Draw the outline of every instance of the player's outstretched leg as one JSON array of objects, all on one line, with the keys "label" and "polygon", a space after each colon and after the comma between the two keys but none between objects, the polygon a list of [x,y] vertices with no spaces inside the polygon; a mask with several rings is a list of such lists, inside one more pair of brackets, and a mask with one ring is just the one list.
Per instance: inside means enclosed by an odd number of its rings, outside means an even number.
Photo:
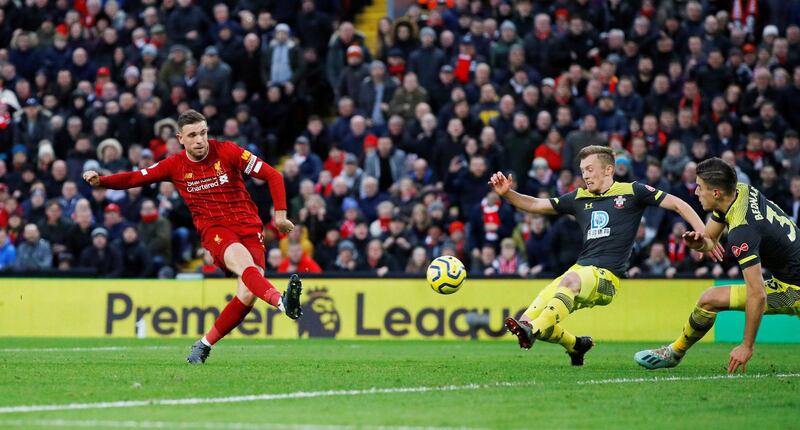
[{"label": "player's outstretched leg", "polygon": [[[193,346],[192,351],[187,359],[188,362],[194,364],[203,364],[210,352],[211,347],[241,323],[251,310],[256,299],[253,295],[240,280],[237,288],[237,293],[221,312],[211,328],[200,341]],[[198,344],[202,345],[198,351]]]},{"label": "player's outstretched leg", "polygon": [[300,299],[302,291],[302,282],[297,274],[292,274],[289,280],[287,288],[281,298],[282,309],[289,318],[298,319],[302,314]]},{"label": "player's outstretched leg", "polygon": [[738,296],[737,287],[712,287],[705,291],[698,302],[684,327],[680,336],[671,344],[655,349],[639,351],[634,356],[634,360],[640,365],[648,369],[672,368],[678,365],[690,347],[702,338],[713,326],[718,311],[728,309],[734,301],[740,301],[734,296]]},{"label": "player's outstretched leg", "polygon": [[187,358],[187,362],[190,364],[203,364],[208,357],[211,351],[211,346],[205,344],[201,341],[198,341],[193,344],[189,355]]},{"label": "player's outstretched leg", "polygon": [[570,357],[572,366],[582,366],[584,363],[584,356],[594,345],[592,338],[588,336],[577,337],[563,328],[559,323],[536,335],[537,339],[551,343],[555,343],[559,344],[565,348],[566,352]]}]

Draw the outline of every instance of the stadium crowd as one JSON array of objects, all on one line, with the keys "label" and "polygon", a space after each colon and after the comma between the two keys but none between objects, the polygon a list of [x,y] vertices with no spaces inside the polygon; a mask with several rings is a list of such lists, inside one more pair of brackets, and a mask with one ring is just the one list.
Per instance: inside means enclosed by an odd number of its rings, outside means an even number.
[{"label": "stadium crowd", "polygon": [[[198,257],[205,259],[198,272],[220,274],[198,245],[188,210],[171,182],[123,191],[92,189],[80,179],[83,171],[119,172],[146,167],[182,149],[175,136],[177,114],[193,108],[207,116],[210,136],[234,142],[274,164],[284,174],[290,218],[302,227],[283,237],[270,222],[271,201],[266,183],[252,178],[247,185],[262,217],[270,272],[423,273],[431,257],[453,254],[466,263],[471,275],[553,276],[576,260],[583,235],[572,217],[548,218],[517,213],[490,190],[486,180],[497,169],[512,173],[518,190],[536,196],[556,196],[582,186],[575,155],[590,144],[610,145],[617,153],[616,179],[639,181],[681,197],[705,217],[694,193],[696,162],[717,155],[735,167],[741,181],[754,184],[797,222],[800,211],[800,11],[799,1],[515,0],[424,2],[410,6],[405,16],[379,21],[377,52],[371,52],[350,21],[359,3],[318,0],[287,1],[97,0],[0,0],[0,271],[57,275],[79,267],[105,277],[171,277]],[[628,276],[738,277],[735,261],[716,264],[685,247],[680,238],[687,225],[658,208],[648,208],[638,231]]]}]

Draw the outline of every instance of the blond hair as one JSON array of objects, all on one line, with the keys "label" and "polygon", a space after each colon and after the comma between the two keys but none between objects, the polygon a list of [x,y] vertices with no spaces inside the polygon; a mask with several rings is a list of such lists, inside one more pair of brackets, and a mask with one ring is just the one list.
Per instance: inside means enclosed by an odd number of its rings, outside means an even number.
[{"label": "blond hair", "polygon": [[578,155],[578,159],[583,160],[592,155],[597,155],[599,160],[605,165],[614,165],[615,159],[613,151],[610,147],[595,145],[591,145],[581,149]]}]

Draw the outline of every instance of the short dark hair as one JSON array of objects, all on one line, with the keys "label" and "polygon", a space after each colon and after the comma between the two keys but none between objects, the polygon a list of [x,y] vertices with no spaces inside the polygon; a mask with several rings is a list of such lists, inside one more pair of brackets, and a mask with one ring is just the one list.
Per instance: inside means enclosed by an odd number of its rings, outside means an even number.
[{"label": "short dark hair", "polygon": [[720,189],[726,193],[731,194],[735,192],[737,181],[736,171],[729,165],[720,158],[715,157],[703,161],[697,165],[696,170],[697,177],[701,178],[705,182],[711,187]]},{"label": "short dark hair", "polygon": [[206,121],[205,116],[198,112],[194,110],[190,109],[180,114],[177,122],[179,131],[181,131],[184,126]]},{"label": "short dark hair", "polygon": [[578,156],[579,160],[583,160],[591,155],[597,155],[601,162],[605,165],[615,165],[615,159],[613,151],[610,147],[595,145],[591,145],[586,147],[585,147],[579,151]]}]

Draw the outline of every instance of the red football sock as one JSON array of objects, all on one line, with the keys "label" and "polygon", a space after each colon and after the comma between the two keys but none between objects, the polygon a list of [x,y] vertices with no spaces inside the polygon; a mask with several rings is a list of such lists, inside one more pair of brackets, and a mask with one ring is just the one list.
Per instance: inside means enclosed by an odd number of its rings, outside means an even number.
[{"label": "red football sock", "polygon": [[240,324],[251,310],[253,306],[244,305],[235,295],[232,300],[228,303],[220,315],[215,321],[213,326],[208,332],[205,337],[209,344],[213,345]]},{"label": "red football sock", "polygon": [[279,291],[261,274],[256,266],[250,266],[243,271],[241,278],[246,287],[257,297],[276,307],[279,305],[281,299],[281,295]]}]

